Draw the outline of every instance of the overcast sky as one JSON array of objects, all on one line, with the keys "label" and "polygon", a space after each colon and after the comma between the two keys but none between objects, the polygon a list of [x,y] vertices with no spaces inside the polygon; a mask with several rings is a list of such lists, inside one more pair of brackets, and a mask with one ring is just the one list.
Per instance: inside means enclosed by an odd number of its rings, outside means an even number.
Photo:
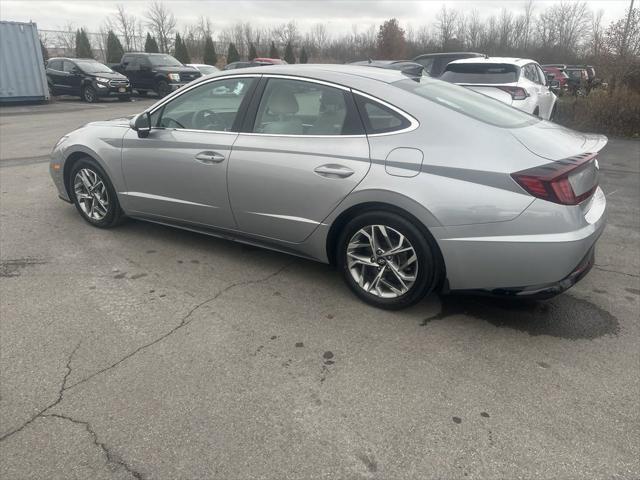
[{"label": "overcast sky", "polygon": [[[165,0],[165,4],[172,10],[176,17],[180,28],[186,24],[195,22],[200,15],[210,16],[217,32],[235,21],[250,21],[256,24],[273,26],[294,19],[302,31],[316,22],[326,23],[331,34],[350,32],[356,24],[363,30],[372,24],[379,24],[386,19],[396,16],[404,26],[432,25],[436,12],[444,5],[461,9],[476,9],[484,16],[499,12],[505,6],[517,13],[522,10],[528,0],[437,0],[417,1],[391,0],[383,1],[365,0],[361,1],[347,0],[304,0],[274,1],[268,0],[238,1],[204,0]],[[92,32],[98,31],[106,16],[113,14],[118,3],[125,4],[129,12],[142,18],[149,4],[147,0],[50,0],[46,1],[32,0],[0,0],[0,18],[4,20],[25,21],[33,20],[40,29],[57,30],[70,21],[77,27],[85,26]],[[587,4],[592,11],[605,10],[604,20],[606,24],[623,16],[631,0],[588,0]],[[539,12],[560,0],[534,0],[534,10]]]}]

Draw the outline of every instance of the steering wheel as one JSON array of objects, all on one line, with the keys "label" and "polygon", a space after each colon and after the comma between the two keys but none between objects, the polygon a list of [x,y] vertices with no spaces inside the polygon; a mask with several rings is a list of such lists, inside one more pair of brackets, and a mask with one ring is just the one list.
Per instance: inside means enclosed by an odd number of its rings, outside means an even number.
[{"label": "steering wheel", "polygon": [[163,126],[167,128],[171,128],[171,123],[172,123],[178,126],[178,128],[185,128],[181,123],[174,119],[170,117],[164,117],[163,116],[162,121]]},{"label": "steering wheel", "polygon": [[226,130],[227,125],[223,118],[216,112],[210,109],[206,109],[200,111],[195,114],[194,120],[194,124],[198,126],[199,129],[210,130]]}]

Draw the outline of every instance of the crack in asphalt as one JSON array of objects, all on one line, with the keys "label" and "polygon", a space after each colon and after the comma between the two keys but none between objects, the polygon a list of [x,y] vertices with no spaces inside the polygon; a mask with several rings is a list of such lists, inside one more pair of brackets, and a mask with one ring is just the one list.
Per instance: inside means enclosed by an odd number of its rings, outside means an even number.
[{"label": "crack in asphalt", "polygon": [[290,262],[274,272],[260,279],[235,282],[222,289],[213,296],[203,301],[191,308],[181,320],[179,324],[164,334],[132,351],[107,367],[101,369],[78,381],[68,386],[67,389],[71,389],[97,376],[114,368],[140,352],[162,341],[184,327],[191,323],[190,319],[193,313],[202,307],[216,300],[222,295],[232,289],[238,287],[261,283],[267,281],[283,272],[287,268],[295,262]]},{"label": "crack in asphalt", "polygon": [[75,419],[66,415],[54,413],[41,415],[44,418],[56,418],[65,420],[84,427],[88,433],[92,436],[94,445],[100,448],[103,452],[108,462],[122,467],[134,478],[138,480],[143,480],[144,476],[129,465],[109,449],[105,443],[99,441],[96,433],[89,422]]},{"label": "crack in asphalt", "polygon": [[630,273],[616,270],[608,269],[602,267],[594,264],[594,268],[598,270],[606,272],[619,274],[636,278],[640,278],[640,275]]},{"label": "crack in asphalt", "polygon": [[46,413],[49,410],[59,404],[62,400],[66,389],[68,388],[66,384],[72,370],[71,367],[71,363],[75,354],[79,347],[81,342],[79,342],[68,357],[65,367],[67,370],[62,380],[57,399],[53,402],[39,411],[20,426],[0,436],[0,443],[13,435],[21,431],[39,417]]},{"label": "crack in asphalt", "polygon": [[162,341],[184,327],[190,324],[192,315],[200,308],[216,300],[225,293],[237,287],[241,287],[265,282],[280,274],[289,267],[295,263],[295,260],[286,264],[274,272],[260,279],[242,281],[232,283],[220,290],[213,296],[199,303],[190,309],[182,318],[178,325],[156,339],[141,346],[122,357],[117,361],[108,366],[97,371],[71,385],[66,385],[72,370],[71,365],[74,356],[80,345],[80,341],[76,346],[69,356],[66,363],[66,372],[63,378],[58,394],[58,398],[53,402],[39,411],[18,427],[5,433],[0,436],[0,443],[22,430],[29,425],[39,417],[44,416],[51,409],[59,404],[62,400],[65,392],[76,387],[101,374],[113,369],[142,351]]}]

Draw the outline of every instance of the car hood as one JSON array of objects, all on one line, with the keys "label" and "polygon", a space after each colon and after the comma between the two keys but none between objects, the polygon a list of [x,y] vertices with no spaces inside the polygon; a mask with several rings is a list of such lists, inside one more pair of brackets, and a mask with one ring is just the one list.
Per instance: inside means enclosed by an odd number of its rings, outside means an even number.
[{"label": "car hood", "polygon": [[153,70],[160,73],[196,73],[200,76],[200,71],[193,67],[177,66],[159,66],[157,67],[153,67]]},{"label": "car hood", "polygon": [[125,80],[128,78],[123,75],[119,73],[115,72],[110,73],[106,72],[102,72],[104,73],[93,73],[87,74],[93,77],[101,77],[109,79]]},{"label": "car hood", "polygon": [[511,134],[527,149],[538,156],[555,161],[585,153],[595,153],[602,149],[608,141],[607,136],[596,134],[590,134],[578,132],[547,121],[541,121],[534,125],[510,130]]},{"label": "car hood", "polygon": [[88,123],[81,128],[89,127],[110,126],[122,126],[129,127],[131,119],[135,117],[135,115],[131,115],[129,116],[121,117],[113,119],[96,121]]}]

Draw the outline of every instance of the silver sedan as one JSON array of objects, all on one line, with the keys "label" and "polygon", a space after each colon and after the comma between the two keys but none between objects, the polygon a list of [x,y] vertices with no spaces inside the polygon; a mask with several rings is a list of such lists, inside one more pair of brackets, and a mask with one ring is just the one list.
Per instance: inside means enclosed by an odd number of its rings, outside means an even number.
[{"label": "silver sedan", "polygon": [[364,301],[382,308],[396,309],[411,305],[430,292],[468,291],[523,297],[550,297],[572,286],[593,264],[594,246],[605,225],[605,197],[598,185],[597,153],[606,143],[605,136],[580,134],[522,112],[470,90],[428,77],[410,78],[397,71],[345,65],[276,65],[217,73],[201,78],[163,99],[134,118],[91,123],[64,136],[53,149],[50,170],[61,199],[74,203],[81,216],[94,227],[113,227],[127,216],[257,245],[336,265],[351,289]]}]

